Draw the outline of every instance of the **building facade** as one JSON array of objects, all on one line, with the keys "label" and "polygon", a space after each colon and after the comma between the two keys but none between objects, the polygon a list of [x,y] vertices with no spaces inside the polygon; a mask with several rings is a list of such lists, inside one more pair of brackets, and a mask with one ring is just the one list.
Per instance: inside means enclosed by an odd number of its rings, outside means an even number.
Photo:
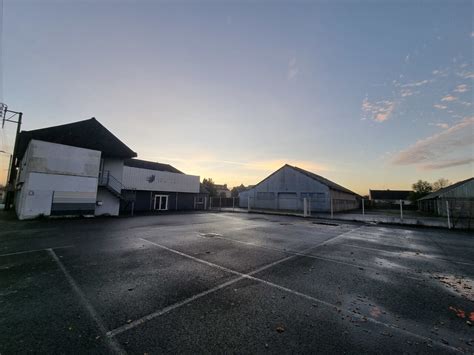
[{"label": "building facade", "polygon": [[431,213],[440,216],[447,216],[449,211],[451,217],[458,218],[474,218],[474,177],[458,182],[435,192],[431,193],[417,201],[418,207],[420,211]]},{"label": "building facade", "polygon": [[267,209],[274,210],[303,211],[304,199],[306,199],[309,204],[311,211],[320,212],[334,212],[350,210],[360,207],[360,196],[353,192],[327,179],[303,169],[286,164],[281,168],[259,183],[252,188],[239,193],[239,205],[243,208]]},{"label": "building facade", "polygon": [[122,194],[122,181],[124,165],[124,160],[137,155],[96,120],[92,119],[36,130],[21,132],[18,138],[18,151],[14,161],[18,171],[15,187],[15,210],[19,219],[28,219],[40,216],[69,215],[119,215],[120,201],[125,198]]},{"label": "building facade", "polygon": [[388,207],[393,206],[399,206],[401,200],[403,205],[411,205],[413,201],[410,201],[409,197],[412,191],[408,190],[369,190],[369,198],[372,205],[381,207],[386,206]]},{"label": "building facade", "polygon": [[129,159],[124,162],[124,171],[123,178],[124,194],[135,196],[135,198],[128,201],[122,201],[121,210],[125,213],[135,211],[157,211],[184,210],[203,209],[206,202],[207,194],[200,192],[200,185],[199,176],[187,175],[170,165],[136,159]]}]

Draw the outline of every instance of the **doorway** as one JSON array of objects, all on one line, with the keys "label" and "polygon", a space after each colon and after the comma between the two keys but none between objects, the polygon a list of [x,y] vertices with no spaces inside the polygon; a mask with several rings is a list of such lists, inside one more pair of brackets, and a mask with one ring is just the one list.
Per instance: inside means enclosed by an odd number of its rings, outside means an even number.
[{"label": "doorway", "polygon": [[168,210],[168,195],[155,195],[154,200],[154,210],[156,210],[163,211]]}]

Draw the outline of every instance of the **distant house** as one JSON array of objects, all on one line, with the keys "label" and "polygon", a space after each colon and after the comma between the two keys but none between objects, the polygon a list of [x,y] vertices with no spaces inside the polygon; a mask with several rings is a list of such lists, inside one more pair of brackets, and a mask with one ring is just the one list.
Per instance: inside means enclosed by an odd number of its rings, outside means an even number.
[{"label": "distant house", "polygon": [[418,207],[420,211],[432,213],[441,216],[447,216],[448,207],[451,215],[452,216],[474,218],[474,176],[465,180],[456,183],[432,193],[431,193],[417,201]]},{"label": "distant house", "polygon": [[228,189],[227,184],[219,185],[220,184],[215,184],[216,193],[218,197],[222,197],[229,198],[231,197],[231,191]]},{"label": "distant house", "polygon": [[371,202],[375,205],[392,205],[394,204],[399,205],[401,200],[403,205],[408,205],[412,203],[409,199],[410,193],[413,191],[407,190],[369,190],[369,198]]},{"label": "distant house", "polygon": [[18,169],[18,175],[15,184],[15,209],[19,219],[34,218],[41,215],[47,216],[54,215],[118,215],[121,200],[122,178],[125,160],[137,155],[94,118],[87,120],[35,130],[21,132],[18,138],[18,150],[13,162]]},{"label": "distant house", "polygon": [[134,211],[157,211],[180,210],[191,210],[195,208],[197,202],[196,199],[200,197],[200,187],[199,176],[187,175],[170,165],[161,163],[136,159],[128,159],[124,161],[123,182],[123,193],[132,197],[129,199],[124,199],[121,204],[121,208],[122,212],[129,211],[133,208]]},{"label": "distant house", "polygon": [[312,211],[326,212],[330,212],[332,207],[334,212],[354,209],[359,207],[360,197],[359,195],[321,176],[297,167],[286,164],[256,185],[252,188],[239,193],[239,203],[240,207],[246,208],[249,203],[251,208],[283,210],[303,210],[303,200],[306,198],[309,202]]}]

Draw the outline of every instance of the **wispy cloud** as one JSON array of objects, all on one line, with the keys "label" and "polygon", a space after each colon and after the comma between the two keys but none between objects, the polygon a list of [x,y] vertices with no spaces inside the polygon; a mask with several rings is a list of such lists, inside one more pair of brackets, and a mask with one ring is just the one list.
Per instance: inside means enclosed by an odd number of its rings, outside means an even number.
[{"label": "wispy cloud", "polygon": [[464,79],[474,79],[474,72],[468,71],[459,71],[461,72],[456,72],[456,75]]},{"label": "wispy cloud", "polygon": [[416,165],[422,168],[440,166],[447,167],[447,164],[451,164],[455,161],[458,166],[460,162],[469,160],[468,158],[457,156],[453,158],[452,155],[463,155],[462,149],[474,144],[472,137],[472,133],[474,128],[474,116],[466,118],[449,128],[441,132],[427,138],[418,141],[413,145],[395,155],[391,162],[396,165]]},{"label": "wispy cloud", "polygon": [[388,100],[384,100],[378,101],[371,103],[366,97],[362,104],[362,109],[363,113],[371,119],[377,122],[383,122],[389,119],[395,107],[395,102]]},{"label": "wispy cloud", "polygon": [[447,109],[447,106],[439,104],[435,104],[432,106],[438,109],[443,110]]},{"label": "wispy cloud", "polygon": [[443,129],[447,129],[449,128],[449,124],[445,123],[436,123],[435,126],[436,126]]},{"label": "wispy cloud", "polygon": [[403,97],[408,97],[413,95],[417,92],[415,92],[409,88],[403,88],[402,90],[401,88],[400,95]]},{"label": "wispy cloud", "polygon": [[297,58],[293,57],[289,60],[288,64],[288,68],[287,73],[288,80],[294,80],[297,76],[299,72],[299,69],[297,65],[296,59]]},{"label": "wispy cloud", "polygon": [[403,88],[410,87],[417,87],[425,85],[430,83],[434,81],[431,79],[429,80],[425,79],[420,81],[412,82],[406,84],[402,84],[399,86]]},{"label": "wispy cloud", "polygon": [[467,92],[469,90],[467,85],[465,84],[461,84],[457,86],[454,90],[454,92],[461,93]]},{"label": "wispy cloud", "polygon": [[456,101],[458,98],[452,95],[448,95],[444,96],[441,100],[443,102],[449,102]]},{"label": "wispy cloud", "polygon": [[434,170],[452,167],[465,165],[470,164],[474,162],[474,158],[467,158],[465,159],[456,159],[446,160],[438,163],[422,165],[421,168],[423,170]]}]

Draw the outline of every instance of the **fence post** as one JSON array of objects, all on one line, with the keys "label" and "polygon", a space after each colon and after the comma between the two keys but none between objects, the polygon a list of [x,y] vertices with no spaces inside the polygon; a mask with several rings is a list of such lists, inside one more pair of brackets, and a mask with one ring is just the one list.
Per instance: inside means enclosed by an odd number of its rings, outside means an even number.
[{"label": "fence post", "polygon": [[219,199],[220,204],[219,205],[219,211],[223,210],[222,209],[222,196],[220,196]]},{"label": "fence post", "polygon": [[234,213],[235,205],[235,197],[233,197],[232,200],[233,204],[232,202],[232,210]]},{"label": "fence post", "polygon": [[362,198],[362,214],[365,215],[365,208],[364,204],[365,200],[366,199]]},{"label": "fence post", "polygon": [[330,198],[330,205],[331,215],[331,219],[333,219],[333,200],[334,199]]},{"label": "fence post", "polygon": [[209,208],[211,211],[212,207],[212,198],[210,195],[209,202]]},{"label": "fence post", "polygon": [[205,196],[204,199],[204,210],[207,210],[207,198],[209,197]]},{"label": "fence post", "polygon": [[248,196],[248,213],[250,210],[250,196]]},{"label": "fence post", "polygon": [[403,220],[403,207],[402,200],[400,200],[400,218],[402,222]]},{"label": "fence post", "polygon": [[450,215],[449,208],[449,203],[446,199],[446,205],[447,215],[448,229],[451,229]]},{"label": "fence post", "polygon": [[303,216],[306,217],[307,217],[307,198],[303,198]]}]

